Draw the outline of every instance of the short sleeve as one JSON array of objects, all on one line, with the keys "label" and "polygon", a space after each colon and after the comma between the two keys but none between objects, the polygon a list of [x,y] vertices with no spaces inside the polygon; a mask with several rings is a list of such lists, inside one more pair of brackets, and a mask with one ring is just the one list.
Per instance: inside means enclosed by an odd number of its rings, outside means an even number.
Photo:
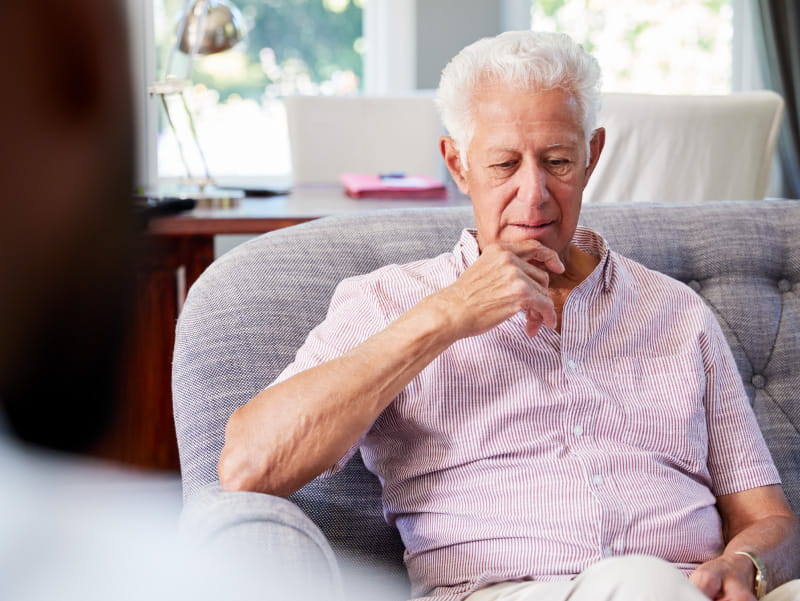
[{"label": "short sleeve", "polygon": [[[294,375],[341,356],[345,354],[368,338],[386,327],[388,321],[382,313],[374,291],[364,276],[343,280],[335,290],[325,320],[312,330],[296,354],[293,362],[287,366],[270,386],[286,380]],[[327,477],[340,471],[358,450],[367,432],[364,432],[358,442],[333,466],[319,477]]]},{"label": "short sleeve", "polygon": [[717,496],[735,493],[752,488],[780,483],[780,478],[743,386],[732,352],[718,323],[711,311],[707,310],[706,323],[701,339],[701,349],[706,377],[706,415],[709,438],[708,468],[712,479],[712,492]]}]

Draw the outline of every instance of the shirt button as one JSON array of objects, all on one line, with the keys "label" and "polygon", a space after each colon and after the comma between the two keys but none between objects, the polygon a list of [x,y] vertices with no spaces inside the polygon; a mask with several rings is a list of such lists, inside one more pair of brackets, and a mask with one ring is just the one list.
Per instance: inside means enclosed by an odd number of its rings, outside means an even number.
[{"label": "shirt button", "polygon": [[605,557],[611,557],[613,554],[613,549],[608,545],[603,545],[601,549],[602,556]]},{"label": "shirt button", "polygon": [[599,474],[595,474],[592,479],[593,484],[598,487],[600,487],[603,485],[604,481],[603,477]]},{"label": "shirt button", "polygon": [[573,434],[577,437],[579,437],[583,435],[584,431],[583,427],[580,425],[576,425],[573,429]]},{"label": "shirt button", "polygon": [[577,370],[578,366],[578,365],[575,361],[570,359],[567,362],[568,367],[573,370]]}]

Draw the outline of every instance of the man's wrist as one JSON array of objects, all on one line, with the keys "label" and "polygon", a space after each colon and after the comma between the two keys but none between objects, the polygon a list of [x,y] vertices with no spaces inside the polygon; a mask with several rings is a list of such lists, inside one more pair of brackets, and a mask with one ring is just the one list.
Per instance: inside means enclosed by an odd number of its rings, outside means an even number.
[{"label": "man's wrist", "polygon": [[768,588],[767,573],[765,565],[759,557],[754,552],[740,550],[734,552],[735,555],[744,557],[748,559],[753,568],[754,575],[753,580],[753,592],[757,599],[761,599],[767,592]]},{"label": "man's wrist", "polygon": [[413,309],[425,315],[424,319],[427,327],[438,334],[445,341],[446,347],[465,336],[465,320],[457,311],[453,311],[453,306],[448,304],[434,293],[423,300]]}]

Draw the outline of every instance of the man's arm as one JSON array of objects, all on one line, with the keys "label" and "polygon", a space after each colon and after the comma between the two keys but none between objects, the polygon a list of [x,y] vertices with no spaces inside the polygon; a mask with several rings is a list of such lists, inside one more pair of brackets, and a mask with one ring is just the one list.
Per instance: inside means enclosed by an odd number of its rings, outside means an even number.
[{"label": "man's arm", "polygon": [[735,554],[739,551],[747,551],[759,557],[766,568],[768,585],[771,589],[789,580],[800,577],[800,526],[779,485],[751,489],[737,493],[718,497],[717,506],[722,517],[726,546],[721,556],[703,564],[691,575],[691,580],[709,599],[722,599],[730,601],[752,601],[755,567],[747,556]]},{"label": "man's arm", "polygon": [[436,357],[459,339],[484,333],[521,310],[528,316],[528,333],[534,336],[542,324],[556,327],[556,314],[547,289],[550,272],[561,273],[564,267],[555,252],[534,240],[512,245],[495,245],[484,249],[479,258],[454,284],[424,299],[407,313],[345,355],[298,374],[264,390],[232,415],[227,425],[225,443],[218,466],[220,480],[225,490],[252,490],[283,496],[291,494],[338,461],[410,381]]}]

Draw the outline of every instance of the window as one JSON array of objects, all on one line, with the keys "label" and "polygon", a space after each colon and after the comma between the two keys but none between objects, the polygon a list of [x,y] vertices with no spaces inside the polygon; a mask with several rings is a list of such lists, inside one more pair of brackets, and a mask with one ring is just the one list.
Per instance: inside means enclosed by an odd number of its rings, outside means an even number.
[{"label": "window", "polygon": [[[247,38],[234,48],[219,54],[196,58],[193,65],[192,87],[185,93],[211,175],[222,182],[232,179],[288,177],[290,171],[288,141],[282,97],[289,94],[352,94],[361,88],[363,67],[362,0],[232,0],[243,15],[247,31]],[[176,36],[176,24],[184,6],[184,0],[154,0],[154,34],[158,51],[157,74],[162,75]],[[185,173],[176,138],[169,127],[164,112],[160,111],[157,137],[158,175],[162,178],[183,177]],[[194,175],[202,175],[201,157],[191,155],[190,146],[185,144],[186,158]],[[189,127],[182,108],[171,110],[178,131]],[[179,97],[171,97],[169,103],[181,102]],[[186,57],[176,56],[176,60],[187,61]]]},{"label": "window", "polygon": [[603,71],[603,91],[673,94],[725,94],[731,91],[732,68],[733,11],[730,0],[613,0],[531,0],[532,29],[567,32],[597,58]]}]

